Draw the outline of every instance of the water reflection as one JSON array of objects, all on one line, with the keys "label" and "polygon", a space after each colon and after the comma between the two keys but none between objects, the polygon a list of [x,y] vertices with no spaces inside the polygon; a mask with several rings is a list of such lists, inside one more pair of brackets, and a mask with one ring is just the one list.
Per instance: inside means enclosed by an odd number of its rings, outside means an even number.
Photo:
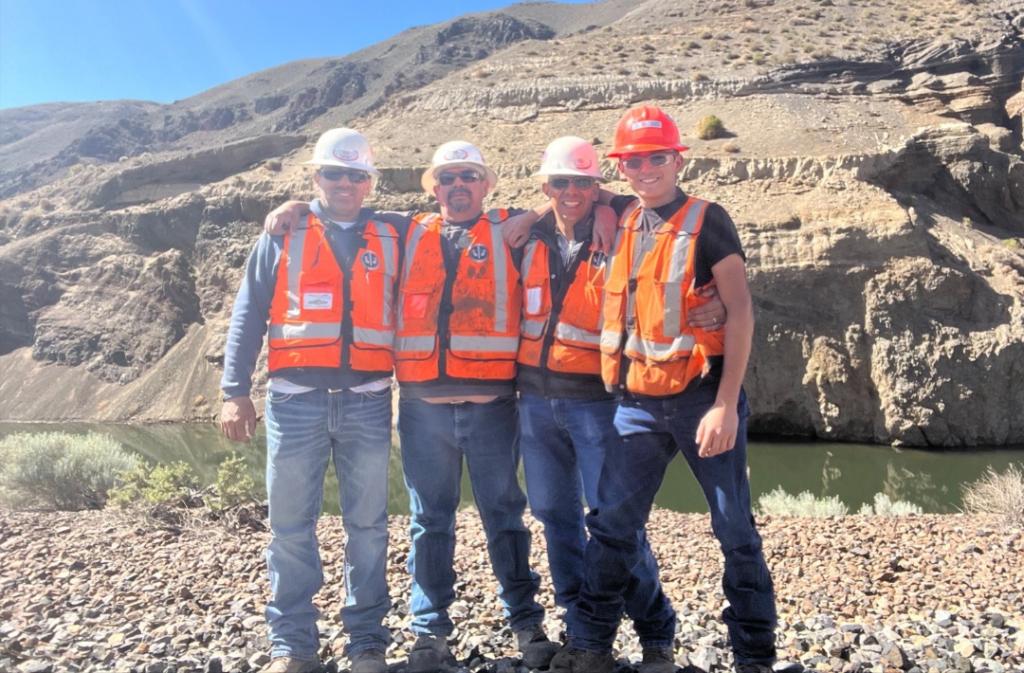
[{"label": "water reflection", "polygon": [[[819,497],[835,495],[855,513],[862,504],[873,502],[874,494],[881,492],[893,500],[911,501],[927,512],[954,512],[960,507],[961,485],[978,479],[989,466],[1002,471],[1012,462],[1024,465],[1024,448],[993,451],[943,452],[900,450],[884,447],[851,444],[752,442],[747,449],[753,499],[779,486],[794,494],[807,490]],[[216,426],[209,424],[120,425],[77,423],[51,424],[26,424],[0,423],[0,436],[17,432],[65,431],[82,433],[92,431],[107,434],[151,462],[183,461],[191,466],[205,484],[215,481],[218,464],[234,451],[245,457],[256,485],[264,484],[265,444],[262,426],[251,443],[233,443],[222,436]],[[707,512],[703,496],[681,457],[671,464],[655,503],[675,511]],[[403,482],[397,437],[393,436],[389,484],[389,512],[408,513],[408,499]],[[330,470],[325,483],[325,510],[338,513],[337,480]],[[464,472],[462,495],[463,506],[472,503],[471,490]]]}]

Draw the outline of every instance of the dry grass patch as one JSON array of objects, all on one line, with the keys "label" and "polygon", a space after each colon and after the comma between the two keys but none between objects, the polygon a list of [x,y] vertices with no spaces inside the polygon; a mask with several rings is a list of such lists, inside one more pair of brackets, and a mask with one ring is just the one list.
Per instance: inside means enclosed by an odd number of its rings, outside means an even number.
[{"label": "dry grass patch", "polygon": [[990,467],[980,479],[964,487],[963,502],[964,509],[967,513],[994,515],[1000,517],[1007,525],[1024,528],[1024,473],[1018,465],[1010,464],[1004,473],[997,472]]},{"label": "dry grass patch", "polygon": [[716,115],[708,115],[699,120],[695,128],[695,135],[702,140],[709,140],[722,137],[727,133],[723,123]]}]

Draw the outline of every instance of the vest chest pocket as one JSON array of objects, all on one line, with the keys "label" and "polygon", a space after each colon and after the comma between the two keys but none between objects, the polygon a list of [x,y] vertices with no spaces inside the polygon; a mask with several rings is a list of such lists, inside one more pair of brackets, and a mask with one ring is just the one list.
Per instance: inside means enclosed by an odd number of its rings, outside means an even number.
[{"label": "vest chest pocket", "polygon": [[411,331],[433,331],[436,327],[436,323],[438,307],[438,286],[434,284],[416,285],[406,283],[401,289],[401,314],[403,322],[403,329]]}]

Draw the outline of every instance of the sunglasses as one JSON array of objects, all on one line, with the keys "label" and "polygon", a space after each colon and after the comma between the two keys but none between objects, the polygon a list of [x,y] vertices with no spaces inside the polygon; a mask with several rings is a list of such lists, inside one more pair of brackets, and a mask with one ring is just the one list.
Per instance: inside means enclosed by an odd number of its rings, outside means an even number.
[{"label": "sunglasses", "polygon": [[673,155],[670,153],[656,153],[645,156],[633,156],[621,159],[621,163],[626,170],[633,171],[637,171],[643,168],[646,161],[651,167],[656,168],[664,166],[669,162]]},{"label": "sunglasses", "polygon": [[593,178],[580,176],[578,177],[556,177],[548,179],[548,185],[554,189],[560,191],[567,189],[570,184],[581,190],[591,189],[597,181]]},{"label": "sunglasses", "polygon": [[353,169],[343,168],[322,168],[317,172],[322,178],[328,181],[335,182],[340,180],[344,177],[348,179],[350,183],[355,184],[364,183],[370,179],[370,175],[366,172]]},{"label": "sunglasses", "polygon": [[457,173],[445,172],[441,173],[438,178],[439,185],[450,186],[454,184],[457,178],[464,183],[475,183],[481,179],[481,175],[475,171],[467,169]]}]

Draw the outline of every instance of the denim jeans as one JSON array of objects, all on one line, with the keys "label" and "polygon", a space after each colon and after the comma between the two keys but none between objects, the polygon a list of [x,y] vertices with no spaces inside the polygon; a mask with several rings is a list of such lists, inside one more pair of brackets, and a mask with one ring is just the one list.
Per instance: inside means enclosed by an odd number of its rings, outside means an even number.
[{"label": "denim jeans", "polygon": [[[617,403],[610,399],[589,400],[545,397],[523,393],[519,399],[520,439],[529,503],[533,515],[543,523],[550,571],[557,604],[569,608],[577,601],[583,580],[583,559],[586,540],[582,498],[593,508],[598,507],[598,480],[607,453],[622,453],[622,443],[613,423]],[[642,645],[652,647],[668,647],[672,645],[675,628],[675,614],[658,581],[658,567],[648,545],[645,533],[640,529],[641,562],[631,570],[633,575],[625,591],[625,612],[632,619]]]},{"label": "denim jeans", "polygon": [[370,393],[330,392],[320,389],[300,394],[269,393],[266,406],[267,447],[268,455],[266,477],[272,538],[266,554],[272,597],[266,609],[272,655],[315,659],[319,649],[317,613],[312,600],[324,581],[315,526],[322,507],[324,478],[329,459],[334,461],[346,539],[344,554],[344,578],[347,596],[340,615],[349,639],[345,651],[351,655],[367,649],[385,649],[391,638],[382,621],[391,605],[386,579],[387,525],[387,479],[391,431],[391,389]]},{"label": "denim jeans", "polygon": [[492,569],[500,585],[499,597],[512,630],[517,631],[543,621],[543,609],[535,600],[540,578],[529,568],[530,536],[522,521],[526,500],[517,482],[517,418],[515,400],[506,396],[487,403],[432,404],[419,399],[400,399],[399,424],[405,481],[410,496],[412,549],[407,563],[412,577],[411,606],[413,633],[448,637],[454,628],[447,611],[454,599],[455,516],[460,500],[462,463],[465,456],[475,501],[484,527]]},{"label": "denim jeans", "polygon": [[[636,536],[645,524],[668,464],[681,451],[702,489],[710,508],[712,528],[724,555],[723,589],[729,604],[723,614],[737,663],[769,663],[775,660],[774,633],[776,616],[773,586],[752,514],[746,467],[746,420],[750,412],[745,396],[741,394],[738,411],[740,416],[736,444],[732,450],[708,459],[698,457],[695,436],[700,420],[712,405],[717,393],[717,380],[705,380],[670,398],[656,399],[627,398],[619,402],[614,423],[625,444],[622,451],[607,455],[598,490],[599,507],[588,514],[587,524],[591,537],[585,552],[586,577],[579,601],[570,613],[569,630],[573,645],[585,650],[610,651],[622,612],[623,598],[630,570],[642,561],[642,550]],[[677,542],[685,550],[685,539]]]}]

